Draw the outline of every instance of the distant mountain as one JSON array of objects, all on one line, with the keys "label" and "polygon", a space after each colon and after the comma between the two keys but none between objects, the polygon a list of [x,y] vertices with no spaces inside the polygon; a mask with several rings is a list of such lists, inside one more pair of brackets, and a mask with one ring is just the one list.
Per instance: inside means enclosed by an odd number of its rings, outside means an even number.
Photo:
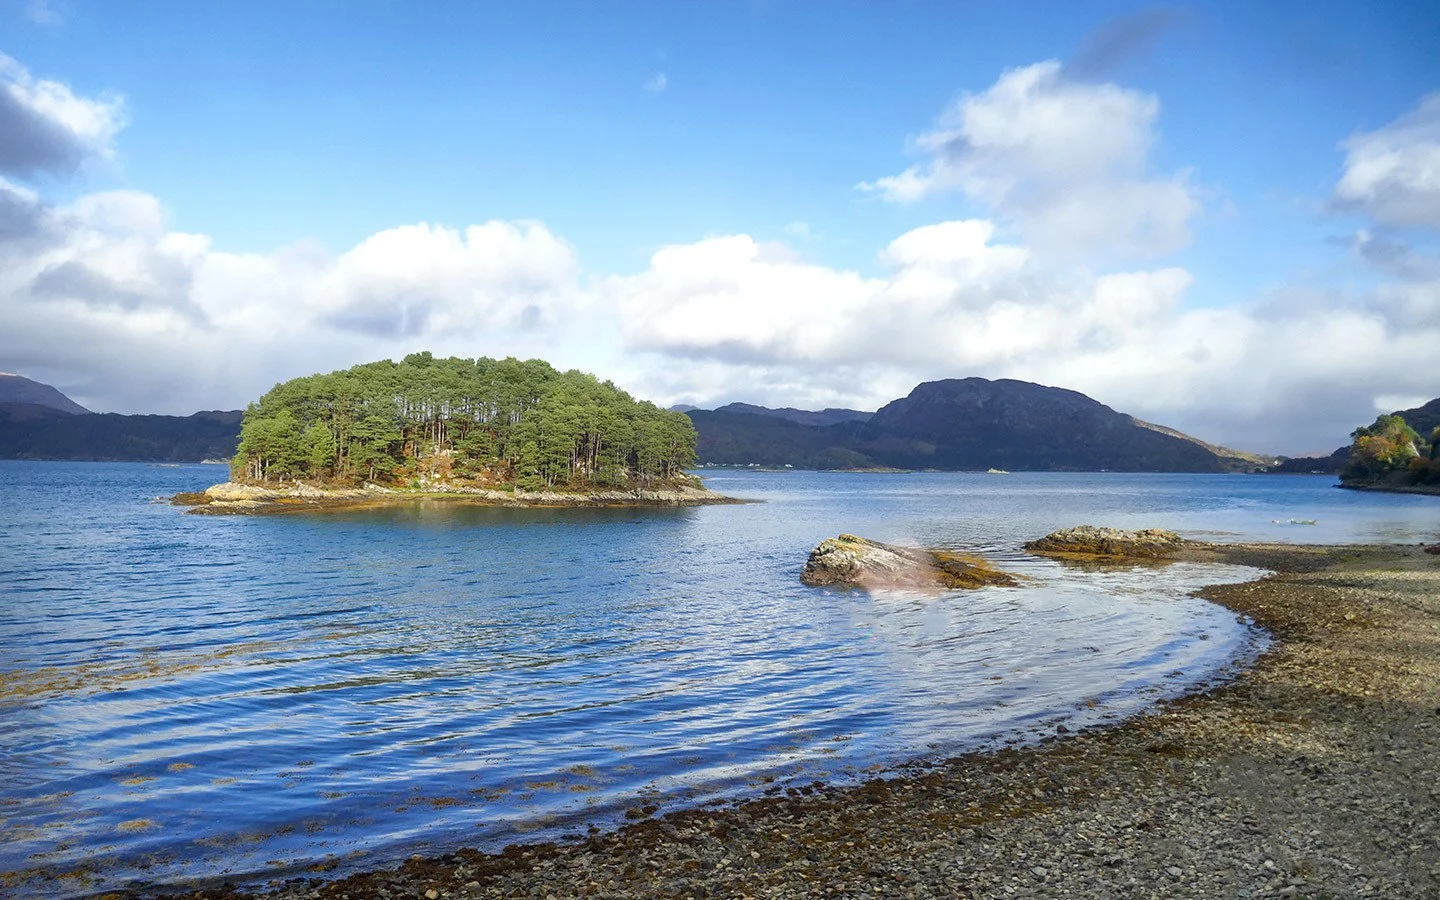
[{"label": "distant mountain", "polygon": [[964,378],[922,383],[907,396],[882,407],[866,425],[864,447],[874,447],[893,464],[913,468],[974,469],[1165,471],[1215,472],[1228,470],[1218,456],[1194,442],[1137,425],[1134,420],[1078,392],[1009,379]]},{"label": "distant mountain", "polygon": [[232,457],[238,445],[241,411],[205,411],[187,417],[148,415],[90,414],[72,415],[35,404],[0,404],[0,458],[29,459],[180,462]]},{"label": "distant mountain", "polygon": [[1403,419],[1424,438],[1428,438],[1434,429],[1440,426],[1440,398],[1436,398],[1418,407],[1410,409],[1397,411],[1393,414],[1399,416]]},{"label": "distant mountain", "polygon": [[887,404],[868,418],[813,425],[749,410],[736,403],[710,412],[689,412],[697,428],[700,461],[713,464],[791,465],[808,468],[855,468],[878,467],[955,470],[1019,470],[1224,472],[1253,468],[1252,462],[1233,451],[1224,451],[1173,430],[1140,422],[1077,392],[1020,381],[967,378],[923,383],[906,397]]},{"label": "distant mountain", "polygon": [[1132,420],[1136,425],[1194,443],[1213,453],[1237,469],[1250,470],[1275,466],[1280,460],[1275,456],[1250,453],[1208,443],[1172,428],[1148,422],[1132,417]]},{"label": "distant mountain", "polygon": [[91,412],[76,403],[54,387],[12,373],[0,373],[0,404],[22,404],[46,407],[72,415],[87,414]]},{"label": "distant mountain", "polygon": [[1270,474],[1325,474],[1334,475],[1339,473],[1349,459],[1350,445],[1344,445],[1326,456],[1310,457],[1293,457],[1284,459],[1267,470]]},{"label": "distant mountain", "polygon": [[738,414],[750,414],[783,419],[807,426],[825,426],[850,422],[866,422],[875,414],[849,409],[829,408],[819,411],[811,411],[788,408],[773,409],[740,402],[736,402],[716,408],[715,412]]},{"label": "distant mountain", "polygon": [[864,468],[878,465],[872,459],[850,448],[855,441],[860,423],[844,423],[827,426],[808,426],[783,418],[763,414],[725,412],[694,410],[688,413],[697,430],[697,456],[701,463],[728,465],[792,466],[816,469]]}]

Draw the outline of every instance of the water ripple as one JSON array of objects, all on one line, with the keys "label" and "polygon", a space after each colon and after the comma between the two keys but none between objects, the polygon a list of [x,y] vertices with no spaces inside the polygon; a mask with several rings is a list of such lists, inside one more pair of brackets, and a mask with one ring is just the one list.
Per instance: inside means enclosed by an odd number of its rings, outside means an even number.
[{"label": "water ripple", "polygon": [[[344,858],[383,862],[417,843],[485,845],[617,820],[632,805],[667,798],[695,802],[756,792],[770,779],[846,778],[913,757],[1023,739],[1063,722],[1074,729],[1128,714],[1224,674],[1255,651],[1256,634],[1225,611],[1187,595],[1199,584],[1252,577],[1250,570],[1196,566],[1086,571],[1025,555],[1020,541],[1076,521],[1234,530],[1235,516],[1327,518],[1306,510],[1335,500],[1304,480],[1284,480],[1285,493],[1256,501],[1257,479],[1093,482],[1095,477],[718,476],[716,488],[769,500],[766,505],[680,510],[494,510],[432,505],[312,517],[194,518],[148,499],[220,479],[215,467],[0,463],[0,810],[0,869],[22,890],[38,872],[48,894],[82,893],[127,882],[286,871]],[[986,553],[1027,579],[1027,587],[921,596],[804,589],[796,579],[809,546],[840,530]],[[1399,501],[1377,529],[1434,528]]]}]

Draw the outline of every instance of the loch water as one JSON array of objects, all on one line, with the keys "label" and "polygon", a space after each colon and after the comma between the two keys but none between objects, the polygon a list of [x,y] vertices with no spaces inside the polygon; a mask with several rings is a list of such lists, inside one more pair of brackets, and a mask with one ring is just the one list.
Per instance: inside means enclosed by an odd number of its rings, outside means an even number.
[{"label": "loch water", "polygon": [[[155,499],[223,480],[223,467],[0,461],[0,891],[51,896],[220,876],[266,878],[379,865],[411,852],[578,835],[644,810],[731,800],[792,784],[863,778],[912,761],[1021,742],[1129,716],[1243,669],[1264,646],[1263,633],[1191,593],[1202,585],[1258,576],[1236,566],[1082,568],[1024,554],[1022,542],[1075,523],[1171,528],[1202,539],[1330,542],[1433,541],[1440,537],[1440,498],[1339,491],[1328,477],[1080,474],[879,474],[705,470],[711,489],[762,503],[677,509],[505,510],[433,502],[357,511],[248,517],[193,517]],[[810,547],[844,530],[883,540],[975,551],[1023,577],[1023,586],[922,596],[805,588],[797,578]]]}]

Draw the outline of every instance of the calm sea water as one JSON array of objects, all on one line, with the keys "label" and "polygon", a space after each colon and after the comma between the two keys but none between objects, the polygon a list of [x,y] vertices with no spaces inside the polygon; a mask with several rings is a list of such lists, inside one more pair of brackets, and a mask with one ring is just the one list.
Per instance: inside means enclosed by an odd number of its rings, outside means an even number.
[{"label": "calm sea water", "polygon": [[[270,876],[337,864],[336,870],[385,862],[410,851],[574,834],[642,805],[713,802],[813,778],[855,778],[914,759],[1018,741],[1123,716],[1232,672],[1252,659],[1264,637],[1226,611],[1187,595],[1201,584],[1254,577],[1253,570],[1192,565],[1088,571],[1023,554],[1020,543],[1064,525],[1166,526],[1202,538],[1304,541],[1420,541],[1440,538],[1440,498],[1340,492],[1327,477],[707,472],[713,489],[765,503],[675,510],[502,510],[434,504],[362,512],[231,518],[189,516],[152,498],[223,480],[221,467],[0,462],[0,873],[0,891],[51,895],[220,875]],[[796,579],[811,546],[843,530],[886,540],[977,550],[1028,579],[1024,588],[953,592],[934,598],[803,588]]]}]

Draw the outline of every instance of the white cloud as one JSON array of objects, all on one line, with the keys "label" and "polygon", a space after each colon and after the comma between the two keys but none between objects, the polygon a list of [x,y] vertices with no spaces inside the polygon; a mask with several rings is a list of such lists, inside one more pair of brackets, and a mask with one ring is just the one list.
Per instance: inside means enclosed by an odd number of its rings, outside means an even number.
[{"label": "white cloud", "polygon": [[1377,396],[1399,392],[1434,395],[1433,348],[1440,345],[1440,282],[1386,283],[1355,304],[1337,296],[1315,296],[1305,305],[1218,309],[1190,308],[1183,302],[1194,276],[1177,267],[1091,275],[1082,270],[1046,268],[1024,247],[996,242],[993,223],[973,220],[940,223],[904,233],[878,254],[885,272],[880,278],[819,266],[741,234],[660,249],[641,273],[603,280],[600,292],[616,313],[627,349],[656,357],[636,375],[637,388],[663,402],[720,403],[736,399],[777,405],[874,407],[903,394],[921,380],[971,375],[1018,378],[1080,390],[1125,412],[1248,448],[1290,453],[1336,445],[1371,413]]},{"label": "white cloud", "polygon": [[92,99],[77,96],[64,84],[49,80],[37,80],[15,60],[0,52],[0,174],[26,177],[42,172],[67,174],[93,159],[104,159],[112,156],[111,141],[125,123],[124,103],[120,98],[110,95]]},{"label": "white cloud", "polygon": [[442,354],[539,356],[596,372],[661,403],[745,400],[778,405],[876,407],[928,379],[974,375],[1018,378],[1080,390],[1118,409],[1223,442],[1284,452],[1332,447],[1390,397],[1434,395],[1433,355],[1440,342],[1440,280],[1391,280],[1358,299],[1315,295],[1300,303],[1225,309],[1189,308],[1184,299],[1194,277],[1175,267],[1105,273],[1045,266],[1029,248],[999,240],[995,224],[981,219],[944,222],[904,232],[877,253],[878,276],[814,264],[789,247],[736,234],[663,247],[639,273],[586,278],[568,244],[538,223],[491,222],[460,229],[421,224],[384,229],[338,255],[305,241],[264,255],[227,253],[203,236],[172,231],[156,198],[136,192],[96,193],[62,207],[47,206],[29,191],[0,183],[0,363],[71,391],[87,406],[104,410],[185,413],[201,408],[239,407],[283,378],[426,349]]},{"label": "white cloud", "polygon": [[[1396,398],[1435,396],[1435,347],[1440,346],[1440,259],[1383,231],[1357,233],[1351,249],[1382,276],[1373,288],[1287,294],[1245,307],[1206,309],[1185,302],[1195,276],[1177,267],[1086,268],[1072,263],[1077,251],[1154,252],[1180,244],[1198,205],[1184,175],[1154,178],[1147,171],[1158,101],[1120,86],[1071,83],[1052,62],[1007,72],[986,92],[960,100],[919,144],[928,162],[870,187],[898,200],[958,189],[996,211],[994,216],[941,222],[904,232],[876,253],[874,273],[816,264],[789,245],[737,233],[662,247],[638,273],[583,273],[571,246],[540,223],[492,221],[462,229],[422,223],[383,229],[338,254],[306,241],[267,253],[228,253],[204,235],[174,232],[158,198],[135,191],[106,191],[57,206],[4,177],[61,172],[108,154],[123,111],[118,101],[83,99],[54,82],[37,82],[7,58],[0,58],[0,125],[20,122],[20,132],[0,129],[0,365],[60,386],[92,409],[185,414],[199,408],[239,407],[282,379],[425,349],[441,354],[542,356],[559,365],[585,367],[655,401],[875,408],[925,380],[973,375],[1018,378],[1080,390],[1116,408],[1220,442],[1282,453],[1331,447]],[[1351,164],[1335,193],[1386,224],[1427,224],[1415,198],[1429,183],[1424,161],[1435,99],[1430,97],[1413,114],[1348,144]],[[785,232],[804,241],[810,228],[794,222]]]},{"label": "white cloud", "polygon": [[1360,212],[1384,226],[1440,228],[1440,93],[1433,93],[1422,99],[1415,109],[1377,130],[1352,136],[1341,145],[1347,150],[1345,171],[1334,191],[1334,202],[1342,209]]},{"label": "white cloud", "polygon": [[642,85],[643,90],[650,93],[659,93],[665,91],[668,86],[668,77],[664,72],[652,74]]},{"label": "white cloud", "polygon": [[[420,224],[381,231],[335,257],[317,245],[301,244],[267,254],[234,254],[215,249],[207,236],[169,231],[156,198],[133,191],[88,195],[65,207],[45,207],[33,195],[0,182],[0,359],[34,377],[69,372],[58,379],[99,410],[187,413],[199,408],[238,407],[282,378],[425,349],[468,356],[517,353],[556,356],[555,344],[582,306],[572,248],[538,223],[491,222],[459,229]],[[7,235],[5,209],[18,209],[15,228]]]},{"label": "white cloud", "polygon": [[934,128],[913,141],[927,160],[900,173],[858,186],[894,202],[910,202],[956,190],[985,205],[1003,220],[1013,223],[1039,252],[1072,256],[1094,253],[1112,257],[1163,254],[1189,243],[1188,223],[1201,209],[1186,172],[1154,178],[1147,169],[1160,102],[1152,95],[1111,84],[1082,83],[1066,79],[1058,62],[1049,61],[1007,71],[984,93],[962,96],[941,115]]}]

